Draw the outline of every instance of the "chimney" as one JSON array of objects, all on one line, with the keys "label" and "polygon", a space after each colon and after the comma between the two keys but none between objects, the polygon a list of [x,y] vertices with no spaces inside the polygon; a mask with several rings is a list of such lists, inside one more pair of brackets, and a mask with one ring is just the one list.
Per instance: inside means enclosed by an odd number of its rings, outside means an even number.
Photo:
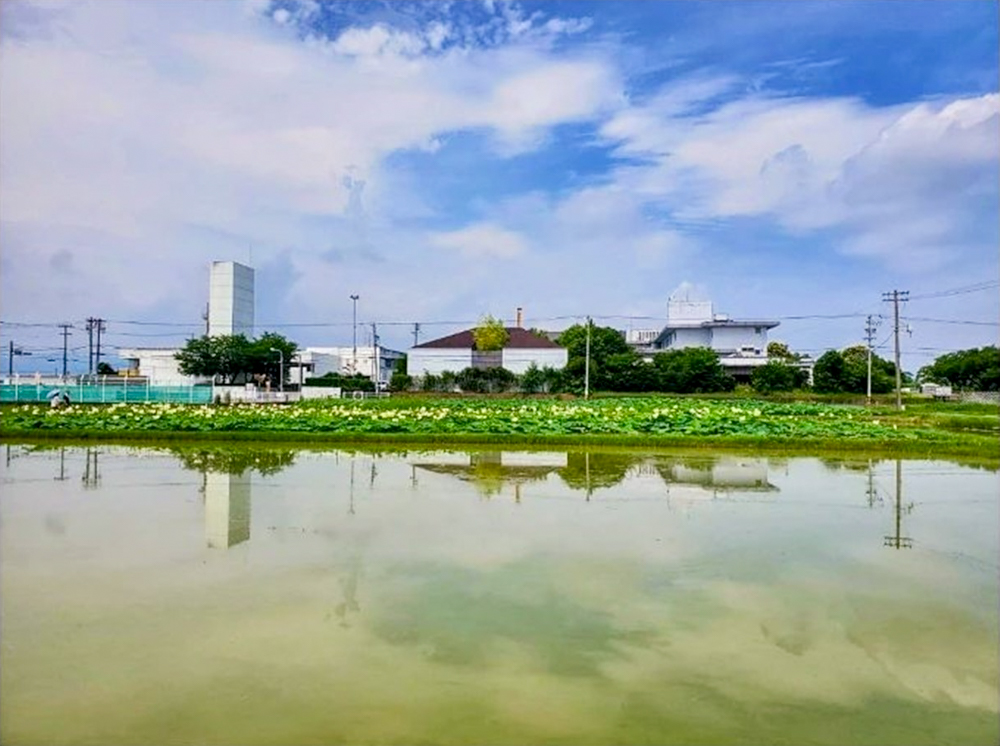
[{"label": "chimney", "polygon": [[522,307],[516,307],[516,321],[515,326],[518,328],[523,328],[523,311]]}]

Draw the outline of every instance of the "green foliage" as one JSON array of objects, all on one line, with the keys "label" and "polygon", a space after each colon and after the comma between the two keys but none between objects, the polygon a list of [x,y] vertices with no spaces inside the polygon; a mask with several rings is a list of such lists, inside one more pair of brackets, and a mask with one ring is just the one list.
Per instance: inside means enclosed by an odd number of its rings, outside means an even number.
[{"label": "green foliage", "polygon": [[705,393],[735,390],[735,380],[722,367],[716,353],[709,349],[700,347],[691,347],[655,354],[653,360],[653,365],[656,370],[656,379],[657,389],[661,391],[681,393]]},{"label": "green foliage", "polygon": [[99,375],[116,375],[117,371],[109,364],[106,362],[102,361],[97,365],[96,372]]},{"label": "green foliage", "polygon": [[481,351],[495,351],[502,350],[509,340],[509,335],[502,321],[494,318],[489,314],[481,319],[479,325],[472,331],[476,350]]},{"label": "green foliage", "polygon": [[457,373],[457,383],[463,392],[472,393],[498,393],[512,390],[517,384],[517,376],[507,369],[499,367],[480,368],[468,367]]},{"label": "green foliage", "polygon": [[[610,327],[601,327],[591,324],[590,353],[591,363],[600,364],[613,355],[633,352],[619,331]],[[558,344],[566,348],[569,359],[585,357],[587,330],[586,325],[577,324],[570,327],[561,333],[557,340]]]},{"label": "green foliage", "polygon": [[774,340],[768,343],[767,348],[767,357],[782,360],[796,361],[802,359],[802,355],[792,352],[789,348],[786,343]]},{"label": "green foliage", "polygon": [[389,383],[389,390],[392,392],[400,392],[412,390],[414,384],[413,378],[404,372],[397,371],[392,372]]},{"label": "green foliage", "polygon": [[[298,346],[277,333],[268,332],[255,340],[249,340],[244,334],[207,336],[190,339],[175,356],[179,363],[179,369],[182,374],[211,378],[216,382],[230,385],[248,382],[266,377],[277,384],[280,370],[281,380],[287,380],[288,369]],[[271,349],[281,350],[281,357]]]},{"label": "green foliage", "polygon": [[790,391],[805,388],[809,379],[807,371],[780,361],[771,361],[753,371],[751,377],[751,386],[757,392],[766,394],[781,391]]},{"label": "green foliage", "polygon": [[[864,346],[858,345],[847,349],[842,352],[834,350],[828,351],[818,359],[814,367],[813,378],[814,390],[821,393],[849,393],[862,394],[866,392],[867,382],[867,350]],[[873,354],[872,359],[872,393],[887,393],[895,390],[895,365]]]},{"label": "green foliage", "polygon": [[362,373],[346,374],[331,371],[321,376],[312,378],[305,381],[303,386],[328,387],[338,387],[347,392],[360,391],[371,392],[375,390],[373,381]]},{"label": "green foliage", "polygon": [[[403,397],[386,399],[305,401],[283,406],[245,404],[221,408],[209,405],[158,404],[74,405],[56,411],[43,404],[4,407],[2,423],[4,432],[96,432],[110,435],[132,433],[270,433],[408,434],[432,437],[449,434],[550,436],[584,435],[593,436],[721,436],[732,435],[799,439],[813,437],[871,440],[921,439],[933,440],[934,433],[880,422],[882,415],[848,407],[815,404],[652,397],[562,401],[525,399],[431,399]],[[220,468],[242,468],[242,464],[224,465],[219,461]]]},{"label": "green foliage", "polygon": [[957,390],[988,391],[1000,391],[1000,350],[995,346],[987,346],[982,348],[975,348],[948,353],[935,359],[933,363],[921,369],[918,374],[918,380],[952,386]]}]

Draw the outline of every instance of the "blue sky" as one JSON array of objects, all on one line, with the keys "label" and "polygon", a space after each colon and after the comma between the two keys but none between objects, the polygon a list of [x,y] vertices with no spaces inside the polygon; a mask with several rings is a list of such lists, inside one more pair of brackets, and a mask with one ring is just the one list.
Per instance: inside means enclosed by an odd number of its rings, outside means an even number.
[{"label": "blue sky", "polygon": [[258,330],[279,330],[304,345],[349,343],[352,293],[359,294],[359,322],[379,322],[382,341],[405,350],[419,321],[424,341],[488,314],[510,319],[521,305],[529,325],[558,329],[587,313],[616,328],[655,327],[663,323],[669,294],[687,282],[732,317],[782,319],[772,336],[809,353],[860,342],[866,313],[888,313],[883,291],[911,290],[903,365],[912,371],[948,350],[997,343],[1000,154],[999,7],[995,2],[730,2],[390,3],[239,0],[157,2],[5,0],[0,6],[0,330],[4,356],[11,340],[35,355],[15,361],[23,373],[50,369],[62,346],[56,323],[73,322],[75,358],[86,364],[83,318],[107,318],[107,346],[169,345],[200,331],[210,260],[250,260],[257,269]]}]

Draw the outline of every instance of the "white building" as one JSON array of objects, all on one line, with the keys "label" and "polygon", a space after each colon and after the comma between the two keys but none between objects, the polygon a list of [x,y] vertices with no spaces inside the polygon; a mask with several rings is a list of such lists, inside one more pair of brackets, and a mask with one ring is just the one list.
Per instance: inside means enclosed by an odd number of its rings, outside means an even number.
[{"label": "white building", "polygon": [[685,298],[671,297],[668,303],[668,321],[652,344],[657,351],[692,347],[707,347],[722,356],[759,357],[767,358],[767,330],[777,327],[780,322],[768,320],[757,320],[739,321],[731,319],[725,314],[715,314],[711,301],[692,301]]},{"label": "white building", "polygon": [[215,261],[210,266],[208,336],[243,334],[250,338],[254,333],[254,269],[232,261],[225,262]]},{"label": "white building", "polygon": [[408,351],[407,372],[412,376],[437,375],[445,371],[458,372],[469,367],[502,367],[516,374],[522,374],[533,364],[539,368],[546,367],[561,368],[566,365],[568,357],[567,350],[546,337],[528,331],[519,327],[507,327],[509,338],[504,348],[495,352],[481,352],[474,349],[475,344],[472,330],[467,330],[415,346]]},{"label": "white building", "polygon": [[360,374],[367,378],[371,379],[377,366],[379,382],[385,384],[389,382],[397,361],[404,357],[404,353],[378,345],[368,345],[355,348],[351,346],[325,347],[308,347],[295,355],[289,370],[289,382],[299,383],[315,377],[320,377],[329,372],[334,372],[346,375]]},{"label": "white building", "polygon": [[199,383],[209,383],[210,379],[185,375],[179,371],[179,363],[174,356],[181,350],[177,348],[120,348],[117,355],[125,362],[130,374],[147,377],[152,385],[189,385]]}]

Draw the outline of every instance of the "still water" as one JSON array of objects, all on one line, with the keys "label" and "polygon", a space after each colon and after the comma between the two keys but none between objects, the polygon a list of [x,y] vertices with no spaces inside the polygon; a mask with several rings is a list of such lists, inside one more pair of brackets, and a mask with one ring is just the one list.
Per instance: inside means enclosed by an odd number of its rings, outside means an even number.
[{"label": "still water", "polygon": [[0,680],[0,739],[5,744],[792,744],[997,744],[998,731],[998,472],[940,461],[867,461],[574,451],[355,451],[93,448],[35,448],[11,444],[1,455],[2,649]]}]

